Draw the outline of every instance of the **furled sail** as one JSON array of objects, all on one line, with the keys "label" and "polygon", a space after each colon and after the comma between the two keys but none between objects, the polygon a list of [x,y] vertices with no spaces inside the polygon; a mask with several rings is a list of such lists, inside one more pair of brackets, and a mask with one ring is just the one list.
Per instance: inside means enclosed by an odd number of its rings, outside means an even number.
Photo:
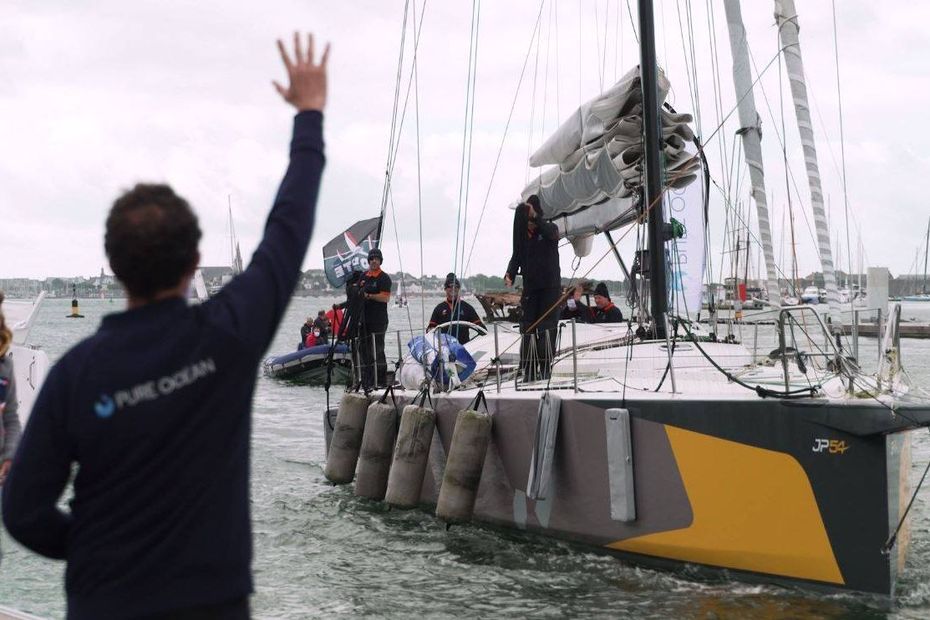
[{"label": "furled sail", "polygon": [[[577,249],[591,246],[577,241],[602,231],[611,230],[630,223],[637,218],[642,207],[639,203],[643,178],[642,99],[639,67],[635,67],[607,91],[579,107],[530,158],[531,167],[549,166],[521,192],[524,199],[533,194],[538,194],[544,216],[555,223],[563,236],[569,238]],[[695,136],[689,125],[693,117],[662,109],[663,158],[666,170],[666,185],[670,188],[683,189],[697,178],[701,165],[692,145]],[[664,100],[669,88],[669,81],[659,71],[659,97]]]}]

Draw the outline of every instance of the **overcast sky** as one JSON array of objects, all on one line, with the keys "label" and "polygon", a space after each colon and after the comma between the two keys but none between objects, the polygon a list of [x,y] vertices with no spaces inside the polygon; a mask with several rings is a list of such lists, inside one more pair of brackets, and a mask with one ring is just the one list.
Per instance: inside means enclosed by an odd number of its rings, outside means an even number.
[{"label": "overcast sky", "polygon": [[[191,201],[201,219],[203,264],[228,264],[227,199],[246,258],[255,247],[284,167],[292,113],[269,84],[284,75],[273,41],[299,28],[333,44],[325,128],[328,161],[306,268],[322,266],[321,245],[355,221],[379,214],[389,140],[405,1],[108,1],[4,0],[0,12],[0,278],[95,275],[106,263],[102,248],[103,220],[117,193],[139,181],[166,181]],[[527,157],[583,99],[592,98],[639,61],[626,0],[544,1],[539,35],[530,49],[540,1],[484,1],[478,22],[477,74],[465,228],[458,241],[472,257],[467,272],[502,274],[510,251],[511,204],[529,176]],[[836,6],[851,241],[865,245],[865,264],[889,266],[894,274],[911,271],[927,228],[926,178],[930,172],[921,113],[929,104],[930,5],[901,2],[892,11],[868,0],[844,0]],[[418,82],[402,129],[383,246],[386,269],[440,275],[452,269],[459,209],[472,2],[431,1],[426,6],[418,52]],[[753,56],[762,77],[755,96],[761,117],[776,254],[787,272],[792,248],[783,224],[789,196],[793,207],[801,275],[819,268],[814,250],[808,193],[791,100],[786,96],[784,112],[790,175],[787,180],[779,143],[781,111],[778,62],[770,63],[778,48],[772,2],[753,0],[742,7]],[[686,2],[657,1],[657,47],[674,89],[668,98],[679,111],[694,111],[682,45],[695,48],[702,134],[708,138],[735,105],[723,2],[691,2],[693,40],[688,37]],[[819,158],[841,269],[848,264],[831,2],[799,2],[801,44],[813,107]],[[746,171],[729,172],[737,120],[734,113],[707,147],[713,178],[745,205],[749,191]],[[730,264],[721,254],[726,223],[723,195],[715,189],[711,211],[712,262],[715,273]],[[494,179],[490,181],[528,48],[531,54]],[[576,273],[587,273],[608,248],[601,239]],[[591,277],[619,278],[619,271],[611,258],[594,268]],[[419,96],[420,209],[418,209],[415,93]],[[411,72],[412,30],[408,30],[407,54],[401,70],[404,90]],[[563,249],[562,275],[571,274],[571,248]],[[476,239],[475,229],[487,196],[486,207]],[[630,254],[633,233],[621,245]]]}]

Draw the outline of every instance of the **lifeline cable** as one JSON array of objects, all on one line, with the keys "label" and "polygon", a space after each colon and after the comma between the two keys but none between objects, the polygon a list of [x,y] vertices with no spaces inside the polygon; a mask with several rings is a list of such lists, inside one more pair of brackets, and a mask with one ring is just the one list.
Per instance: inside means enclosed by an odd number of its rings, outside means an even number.
[{"label": "lifeline cable", "polygon": [[925,479],[930,468],[930,462],[928,462],[927,466],[903,514],[900,519],[894,532],[885,543],[882,549],[882,553],[886,555],[888,554],[895,543],[900,530],[902,526]]}]

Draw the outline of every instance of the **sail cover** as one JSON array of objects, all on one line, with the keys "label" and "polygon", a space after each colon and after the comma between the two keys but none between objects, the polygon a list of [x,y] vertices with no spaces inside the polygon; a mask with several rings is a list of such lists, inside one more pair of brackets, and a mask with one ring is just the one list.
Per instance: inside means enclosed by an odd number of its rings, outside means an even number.
[{"label": "sail cover", "polygon": [[323,247],[324,267],[325,274],[330,285],[337,288],[344,284],[349,274],[355,271],[368,269],[368,254],[371,249],[378,247],[380,241],[377,237],[380,224],[380,217],[357,221],[348,229],[330,241]]},{"label": "sail cover", "polygon": [[[611,88],[578,108],[530,158],[531,167],[550,166],[524,188],[522,198],[538,194],[544,216],[555,223],[563,236],[569,238],[577,248],[591,245],[575,243],[577,239],[629,224],[637,218],[642,207],[639,203],[643,178],[642,99],[639,68],[635,67]],[[663,108],[661,114],[666,186],[672,189],[683,189],[697,179],[701,164],[692,145],[695,136],[689,125],[693,117]],[[669,83],[661,69],[658,76],[659,99],[663,101],[669,89]]]}]

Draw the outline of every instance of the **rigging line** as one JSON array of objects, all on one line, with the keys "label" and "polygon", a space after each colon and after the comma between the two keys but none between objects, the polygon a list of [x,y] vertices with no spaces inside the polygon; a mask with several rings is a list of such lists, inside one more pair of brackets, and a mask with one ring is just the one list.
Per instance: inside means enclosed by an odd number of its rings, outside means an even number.
[{"label": "rigging line", "polygon": [[[417,162],[417,199],[419,226],[420,261],[421,275],[421,284],[424,280],[425,274],[423,230],[422,190],[421,175],[420,127],[419,116],[418,64],[416,50],[418,46],[418,30],[414,28],[414,46],[415,50],[413,58],[412,73],[414,92],[415,126]],[[425,298],[421,293],[420,297],[421,307],[421,315],[425,318]],[[413,12],[414,22],[416,22],[416,0],[413,0]],[[425,5],[426,0],[424,0],[424,13]]]},{"label": "rigging line", "polygon": [[632,12],[630,5],[629,0],[626,0],[626,5],[628,14],[633,31],[635,39],[639,46],[639,38],[636,26],[636,21],[633,17]]},{"label": "rigging line", "polygon": [[[781,126],[780,132],[764,86],[760,83],[761,91],[772,121],[775,134],[783,153],[783,159],[786,170],[786,193],[788,193],[788,208],[792,215],[792,227],[794,222],[793,209],[790,193],[793,187],[795,196],[800,204],[804,203],[803,197],[796,178],[787,159],[784,113],[784,107],[781,71],[779,66],[779,90]],[[816,245],[816,239],[805,209],[800,209],[812,241]],[[753,68],[756,68],[751,48],[747,48]],[[793,231],[792,229],[793,256],[796,256],[796,249]],[[853,222],[858,226],[853,212]],[[823,121],[821,117],[821,125]]]},{"label": "rigging line", "polygon": [[460,169],[460,179],[458,191],[458,205],[456,217],[456,233],[452,264],[455,271],[457,264],[460,235],[464,246],[464,232],[460,233],[461,227],[463,202],[466,190],[465,186],[466,182],[465,178],[466,158],[470,161],[469,124],[469,114],[473,109],[473,72],[476,41],[475,31],[478,6],[478,0],[472,0],[472,7],[470,31],[470,43],[468,55],[468,64],[466,80],[466,93]]},{"label": "rigging line", "polygon": [[[393,201],[393,192],[390,192],[389,199],[391,206],[391,212],[394,229],[395,241],[397,248],[397,252],[398,266],[400,267],[402,282],[404,277],[404,270],[399,238],[398,228],[396,218],[396,208]],[[406,309],[408,324],[412,326],[413,324],[410,312],[409,304],[405,304],[404,307]]]},{"label": "rigging line", "polygon": [[[598,0],[594,0],[594,39],[596,47],[596,60],[600,61],[602,54],[601,55],[600,35],[600,31],[598,15]],[[603,77],[603,63],[600,63],[602,67],[598,69],[599,88],[601,95],[604,90]],[[605,25],[605,46],[606,44],[606,23]]]},{"label": "rigging line", "polygon": [[530,55],[534,41],[538,32],[545,0],[540,0],[540,6],[535,25],[530,42],[528,46],[508,117],[505,126],[504,131],[495,160],[479,219],[475,232],[468,258],[465,265],[465,271],[467,271],[473,251],[477,243],[477,238],[486,208],[488,203],[491,190],[510,125],[516,105]]},{"label": "rigging line", "polygon": [[621,7],[620,0],[616,0],[615,15],[614,49],[615,48],[614,58],[613,83],[618,82],[618,68],[620,52],[620,48],[622,44],[621,27]]},{"label": "rigging line", "polygon": [[381,217],[383,222],[384,213],[387,201],[390,173],[391,162],[395,139],[395,134],[400,88],[402,80],[403,61],[405,48],[407,22],[409,6],[409,0],[406,0],[402,26],[402,30],[396,80],[388,149],[387,160],[385,167],[385,178],[382,197],[381,208]]},{"label": "rigging line", "polygon": [[[527,163],[525,169],[525,181],[524,186],[529,185],[530,169],[529,161],[531,157],[533,136],[535,124],[536,88],[537,84],[538,74],[539,49],[542,37],[540,32],[540,37],[536,38],[536,43],[534,67],[533,80],[533,87],[531,97],[530,124],[528,133],[527,154]],[[543,6],[547,0],[543,0]],[[539,14],[542,15],[542,7]]]},{"label": "rigging line", "polygon": [[[397,131],[398,138],[395,143],[390,165],[387,175],[387,183],[389,189],[392,184],[393,171],[399,152],[401,136],[406,117],[407,109],[413,84],[413,65],[412,65],[408,81],[404,104],[399,125]],[[424,19],[428,0],[424,0],[421,11],[419,24],[415,26],[414,41],[413,60],[416,60],[418,51],[419,35],[422,29]],[[416,24],[415,17],[412,23]]]},{"label": "rigging line", "polygon": [[[847,259],[848,271],[852,271],[850,230],[849,223],[849,204],[847,188],[847,173],[845,155],[844,122],[843,118],[841,88],[839,69],[839,60],[837,26],[835,0],[832,0],[833,18],[834,42],[837,94],[839,110],[840,141],[841,151],[842,175],[846,232],[847,254]],[[851,294],[849,300],[852,308],[853,300]],[[849,275],[846,276],[848,281]]]},{"label": "rigging line", "polygon": [[552,11],[555,15],[554,19],[556,35],[555,38],[555,50],[556,62],[555,66],[556,82],[556,123],[558,123],[561,118],[560,111],[560,69],[559,36],[558,23],[559,25],[558,12],[558,2],[552,2]]},{"label": "rigging line", "polygon": [[[472,77],[472,99],[471,112],[468,131],[469,133],[467,166],[465,177],[465,188],[464,203],[462,225],[462,247],[460,267],[464,267],[465,255],[465,241],[467,228],[468,205],[470,190],[470,176],[472,160],[474,128],[473,127],[475,114],[478,61],[480,22],[481,1],[478,0],[478,8],[476,17],[475,32],[474,36],[475,42],[474,67]],[[465,274],[461,273],[464,279]]]},{"label": "rigging line", "polygon": [[889,538],[883,546],[882,552],[887,555],[895,544],[898,535],[916,498],[918,493],[924,482],[928,472],[930,469],[930,462],[928,462],[927,466],[903,513],[894,532]]}]

